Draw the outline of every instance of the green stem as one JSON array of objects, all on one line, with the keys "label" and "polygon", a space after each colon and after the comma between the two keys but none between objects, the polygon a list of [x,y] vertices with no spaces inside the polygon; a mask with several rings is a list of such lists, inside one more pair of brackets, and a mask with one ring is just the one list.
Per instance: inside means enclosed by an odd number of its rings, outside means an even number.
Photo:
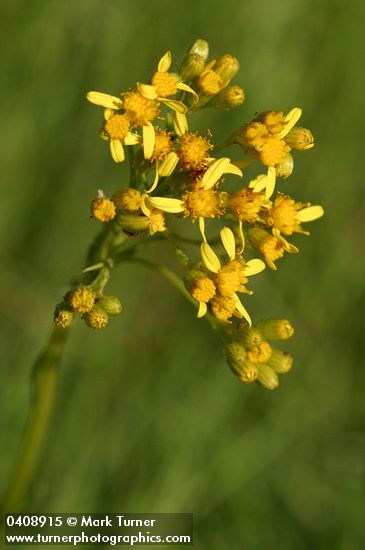
[{"label": "green stem", "polygon": [[33,392],[31,410],[24,431],[20,451],[6,492],[1,507],[3,513],[16,512],[26,493],[38,463],[47,429],[49,419],[53,405],[59,368],[69,333],[69,329],[62,329],[55,327],[44,350],[38,358],[34,366],[32,379],[33,387]]}]

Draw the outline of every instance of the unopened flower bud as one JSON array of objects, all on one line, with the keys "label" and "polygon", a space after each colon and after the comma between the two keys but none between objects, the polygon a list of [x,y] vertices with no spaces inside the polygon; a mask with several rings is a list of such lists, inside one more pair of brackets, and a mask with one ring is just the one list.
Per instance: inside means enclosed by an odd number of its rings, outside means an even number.
[{"label": "unopened flower bud", "polygon": [[244,101],[245,97],[244,92],[239,86],[227,86],[216,95],[214,96],[209,104],[211,106],[219,108],[228,109],[240,106]]},{"label": "unopened flower bud", "polygon": [[310,130],[305,128],[299,127],[295,127],[289,131],[285,138],[285,142],[293,149],[303,151],[312,148],[314,145],[314,138]]},{"label": "unopened flower bud", "polygon": [[256,347],[261,344],[264,340],[262,333],[255,327],[251,327],[249,328],[244,328],[240,329],[239,334],[240,341],[242,342],[247,349],[252,349]]},{"label": "unopened flower bud", "polygon": [[281,350],[276,349],[272,349],[272,353],[270,358],[266,363],[271,367],[278,373],[285,373],[289,371],[292,367],[293,363],[293,359],[291,355]]},{"label": "unopened flower bud", "polygon": [[284,340],[289,338],[294,334],[294,330],[289,321],[284,319],[272,319],[260,321],[256,325],[256,329],[261,332],[265,339],[270,340]]},{"label": "unopened flower bud", "polygon": [[136,233],[144,231],[148,229],[150,223],[149,218],[143,215],[139,215],[130,213],[122,214],[118,217],[118,224],[126,231],[132,233]]},{"label": "unopened flower bud", "polygon": [[242,382],[246,383],[250,383],[254,382],[257,376],[258,371],[257,366],[253,364],[246,361],[246,351],[244,346],[239,342],[231,342],[226,348],[225,350],[227,362],[232,371]]},{"label": "unopened flower bud", "polygon": [[237,363],[242,364],[245,362],[246,358],[246,351],[245,347],[239,342],[235,341],[228,344],[228,345],[225,349],[227,360],[230,363]]},{"label": "unopened flower bud", "polygon": [[288,152],[283,162],[275,166],[276,174],[277,177],[287,178],[288,177],[292,174],[294,166],[294,160],[291,154],[289,153]]},{"label": "unopened flower bud", "polygon": [[279,381],[277,374],[273,368],[265,364],[258,367],[258,371],[257,380],[260,385],[266,389],[272,390],[278,387]]},{"label": "unopened flower bud", "polygon": [[207,41],[202,39],[199,39],[195,40],[189,51],[189,54],[196,54],[200,56],[206,61],[208,57],[209,53],[209,46]]},{"label": "unopened flower bud", "polygon": [[66,303],[75,311],[81,313],[85,313],[91,310],[94,304],[95,300],[95,294],[85,287],[81,286],[66,294],[65,299]]},{"label": "unopened flower bud", "polygon": [[104,295],[98,300],[97,304],[101,306],[106,312],[109,315],[117,315],[121,313],[122,309],[122,305],[120,301],[117,297],[109,295]]},{"label": "unopened flower bud", "polygon": [[56,306],[54,314],[54,321],[56,325],[60,328],[66,328],[70,327],[72,323],[74,318],[74,314],[72,310],[68,307],[66,303],[61,303]]},{"label": "unopened flower bud", "polygon": [[104,309],[104,308],[97,304],[96,303],[90,311],[84,314],[83,318],[89,327],[95,329],[99,329],[103,328],[107,325],[108,321],[108,315]]},{"label": "unopened flower bud", "polygon": [[115,192],[113,196],[113,201],[115,205],[118,209],[123,210],[127,212],[135,212],[139,210],[141,206],[142,200],[141,194],[138,190],[131,188],[126,189],[121,189]]},{"label": "unopened flower bud", "polygon": [[188,55],[185,59],[181,67],[180,72],[181,77],[184,82],[188,82],[199,76],[204,69],[205,61],[203,57],[197,53],[193,53]]},{"label": "unopened flower bud", "polygon": [[224,82],[227,83],[238,73],[240,66],[239,62],[236,58],[231,55],[227,54],[222,56],[218,58],[214,66],[214,71],[219,74]]},{"label": "unopened flower bud", "polygon": [[111,220],[115,217],[116,211],[114,202],[106,197],[100,197],[92,201],[91,206],[91,215],[96,219],[101,222],[107,222]]}]

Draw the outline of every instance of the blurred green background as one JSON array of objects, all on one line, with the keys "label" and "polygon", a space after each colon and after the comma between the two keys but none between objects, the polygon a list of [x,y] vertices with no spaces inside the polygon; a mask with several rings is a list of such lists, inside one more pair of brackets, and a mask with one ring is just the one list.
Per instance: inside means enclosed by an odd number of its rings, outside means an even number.
[{"label": "blurred green background", "polygon": [[[27,511],[70,512],[131,512],[178,511],[195,513],[195,547],[211,549],[319,549],[356,550],[364,547],[364,340],[364,250],[363,246],[364,192],[364,76],[361,67],[364,57],[364,2],[353,0],[346,4],[339,0],[225,0],[170,2],[163,0],[2,0],[0,4],[1,46],[1,115],[2,141],[0,152],[2,191],[0,204],[1,246],[1,382],[0,487],[5,486],[20,439],[29,404],[29,378],[31,366],[48,333],[54,303],[60,299],[72,277],[79,272],[87,246],[99,228],[89,217],[88,206],[98,187],[109,193],[126,181],[126,169],[113,163],[97,134],[101,113],[83,99],[86,91],[94,89],[116,94],[149,76],[161,54],[170,48],[178,62],[194,37],[206,38],[211,45],[211,57],[231,52],[241,61],[241,71],[235,82],[245,89],[247,100],[240,109],[230,112],[206,112],[198,121],[203,129],[209,127],[222,137],[260,110],[304,108],[302,124],[314,130],[316,148],[296,158],[295,174],[286,184],[295,198],[323,204],[327,216],[311,226],[311,238],[297,237],[301,253],[279,261],[279,271],[257,278],[248,306],[254,317],[289,317],[297,331],[286,347],[295,357],[294,369],[274,392],[240,384],[227,368],[217,340],[206,322],[197,320],[193,309],[162,280],[138,266],[121,266],[114,274],[109,289],[123,299],[125,313],[111,322],[109,329],[96,334],[81,323],[75,327],[62,368],[55,407],[41,463],[24,506]],[[173,264],[166,244],[155,244],[149,253]]]}]

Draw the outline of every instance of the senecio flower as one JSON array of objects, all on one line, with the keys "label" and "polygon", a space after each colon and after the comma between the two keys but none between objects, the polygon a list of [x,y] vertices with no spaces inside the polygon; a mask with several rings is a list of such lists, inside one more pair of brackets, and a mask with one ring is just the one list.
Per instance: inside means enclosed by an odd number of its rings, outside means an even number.
[{"label": "senecio flower", "polygon": [[[287,319],[265,319],[254,323],[246,307],[246,298],[254,293],[247,288],[249,278],[264,271],[266,265],[274,270],[285,253],[299,253],[298,245],[287,241],[310,233],[302,226],[324,216],[323,207],[291,197],[285,189],[275,193],[276,181],[285,180],[293,174],[295,152],[309,150],[315,145],[311,130],[296,125],[303,113],[297,106],[285,114],[280,110],[260,112],[248,123],[247,117],[237,110],[237,127],[230,129],[225,140],[218,145],[209,128],[209,113],[219,108],[228,109],[241,107],[245,98],[244,90],[232,81],[239,73],[240,62],[230,53],[209,60],[209,49],[206,40],[197,39],[179,66],[174,64],[169,50],[161,57],[151,75],[116,95],[93,91],[86,93],[88,101],[104,109],[101,136],[109,145],[112,158],[117,164],[125,161],[125,147],[129,147],[130,182],[116,183],[109,196],[99,189],[91,202],[90,210],[93,222],[102,224],[102,230],[91,249],[84,275],[56,307],[54,318],[57,327],[67,330],[79,313],[88,327],[102,330],[109,322],[109,317],[121,313],[122,306],[118,298],[103,293],[115,264],[125,261],[136,262],[156,270],[196,305],[198,318],[205,317],[221,338],[228,364],[235,375],[245,384],[256,382],[266,389],[275,389],[281,375],[291,370],[293,359],[286,352],[273,346],[271,341],[288,339],[294,332]],[[180,275],[141,254],[148,243],[166,237],[183,269]],[[190,116],[201,109],[207,117],[203,127],[190,129]],[[188,219],[198,227],[195,238],[184,234],[184,227],[190,226]],[[250,164],[255,171],[256,162],[259,167],[250,180],[243,170]],[[230,152],[235,145],[239,145],[234,159]]]}]

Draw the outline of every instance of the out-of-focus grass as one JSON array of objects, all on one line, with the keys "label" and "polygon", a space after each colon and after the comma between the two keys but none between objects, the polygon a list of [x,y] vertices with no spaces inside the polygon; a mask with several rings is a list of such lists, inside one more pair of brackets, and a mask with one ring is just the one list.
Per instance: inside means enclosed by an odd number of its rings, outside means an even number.
[{"label": "out-of-focus grass", "polygon": [[[0,206],[1,256],[1,415],[3,427],[0,436],[1,486],[5,485],[28,408],[30,366],[47,333],[52,306],[81,265],[83,252],[98,228],[88,217],[88,204],[98,187],[110,192],[128,176],[125,169],[112,163],[97,133],[101,114],[83,99],[90,88],[115,93],[147,77],[166,48],[180,60],[191,39],[200,36],[209,40],[213,56],[228,52],[240,58],[242,70],[237,81],[248,95],[244,108],[230,112],[199,115],[196,123],[222,137],[257,111],[274,108],[285,111],[295,105],[304,107],[303,125],[313,128],[317,143],[313,151],[297,156],[294,176],[283,185],[298,199],[324,204],[327,216],[313,225],[311,238],[297,238],[302,253],[281,262],[277,273],[267,273],[256,282],[249,309],[256,315],[290,317],[297,331],[288,347],[295,357],[294,371],[282,379],[281,388],[273,393],[241,385],[226,368],[218,343],[204,322],[196,320],[192,308],[154,275],[132,266],[118,268],[110,288],[124,300],[124,314],[98,335],[80,324],[74,332],[63,366],[53,420],[41,466],[32,486],[25,509],[35,511],[192,511],[195,515],[196,548],[358,549],[364,547],[364,437],[363,302],[364,259],[363,250],[363,141],[364,79],[362,71],[364,5],[359,2],[293,0],[202,2],[83,0],[76,1],[1,1],[1,106],[2,144],[0,150],[2,189]],[[165,245],[156,245],[153,253],[165,256]]]}]

